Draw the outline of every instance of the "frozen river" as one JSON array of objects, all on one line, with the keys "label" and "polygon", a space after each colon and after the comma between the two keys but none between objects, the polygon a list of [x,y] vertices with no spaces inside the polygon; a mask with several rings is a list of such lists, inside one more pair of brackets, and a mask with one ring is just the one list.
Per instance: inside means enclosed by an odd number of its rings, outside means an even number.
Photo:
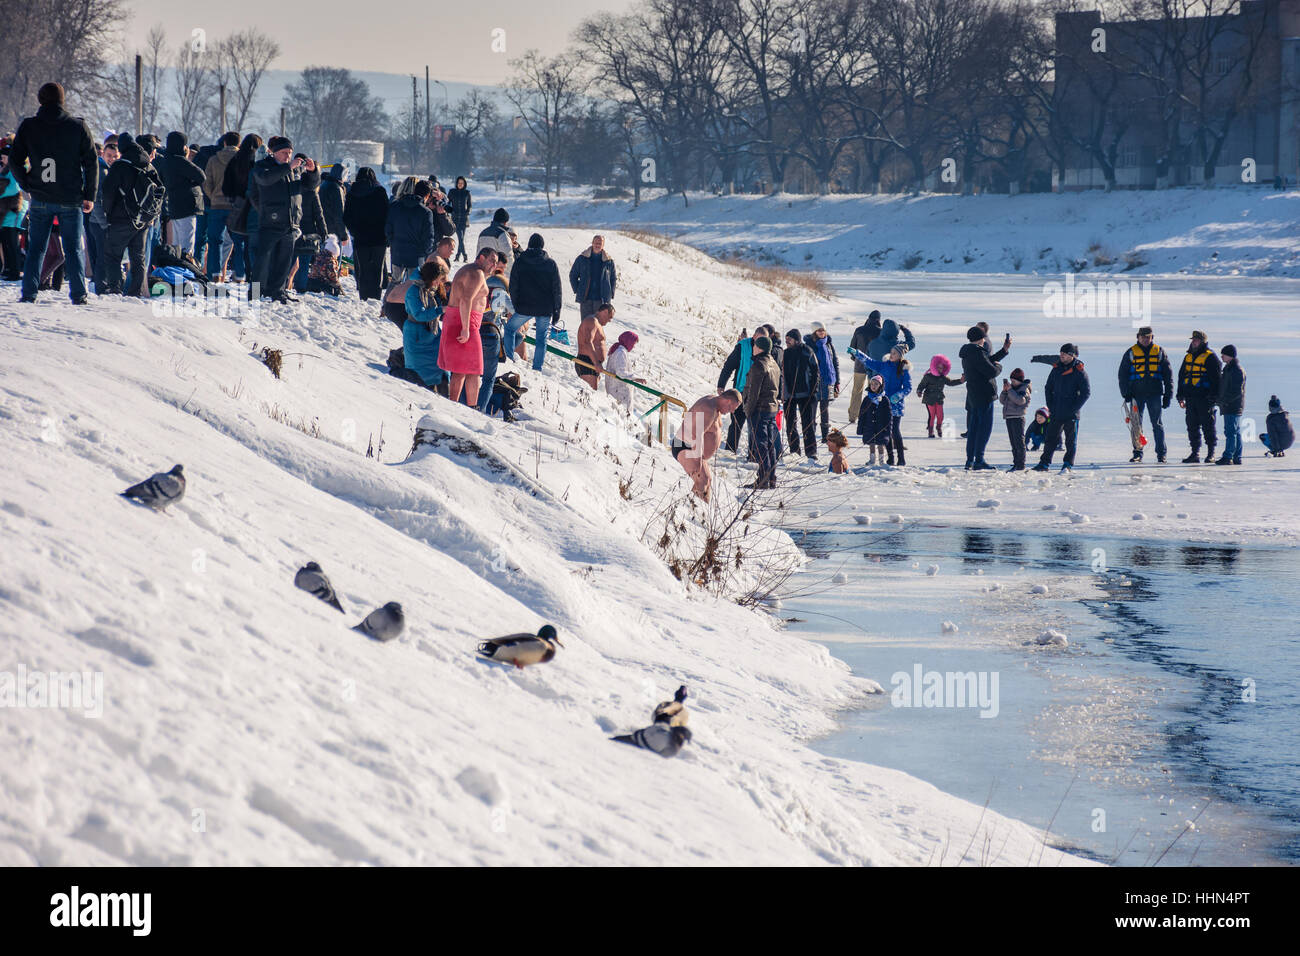
[{"label": "frozen river", "polygon": [[[1094,395],[1083,414],[1079,475],[1064,492],[1001,474],[987,477],[989,494],[1012,495],[1024,506],[1092,488],[1108,528],[996,518],[997,507],[964,524],[946,503],[962,492],[959,447],[925,439],[915,398],[903,423],[911,470],[923,473],[916,487],[888,484],[875,473],[816,483],[800,495],[785,523],[813,560],[791,585],[781,613],[793,631],[825,642],[839,658],[892,691],[916,674],[971,675],[996,688],[996,706],[925,705],[903,693],[842,716],[842,730],[815,745],[828,754],[898,768],[969,800],[1050,830],[1053,838],[1094,858],[1123,865],[1230,865],[1300,861],[1300,624],[1300,552],[1233,536],[1214,505],[1267,513],[1288,533],[1297,523],[1294,486],[1278,485],[1284,463],[1263,459],[1259,443],[1247,444],[1243,469],[1182,466],[1130,466],[1116,378],[1119,355],[1134,339],[1130,318],[1048,318],[1042,314],[1044,277],[984,277],[870,273],[834,275],[843,321],[828,323],[838,345],[873,307],[913,328],[916,376],[937,351],[955,360],[967,326],[984,319],[997,342],[1010,330],[1014,348],[1004,367],[1022,366],[1040,387],[1049,369],[1028,360],[1073,340],[1090,372]],[[1173,278],[1151,281],[1152,323],[1177,372],[1191,328],[1207,330],[1213,348],[1236,343],[1248,378],[1246,414],[1262,429],[1269,395],[1300,400],[1293,381],[1300,348],[1300,281]],[[1165,414],[1171,461],[1186,455],[1187,435],[1176,404]],[[1069,635],[1067,648],[1039,646],[1034,639],[1049,627]],[[1139,507],[1154,512],[1117,533],[1115,518]],[[962,388],[948,390],[947,413],[962,425]],[[1206,491],[1204,503],[1181,504],[1212,480],[1236,482]],[[990,447],[1006,454],[1000,420]],[[850,515],[866,510],[877,517],[861,526]],[[845,419],[843,396],[834,418]]]}]

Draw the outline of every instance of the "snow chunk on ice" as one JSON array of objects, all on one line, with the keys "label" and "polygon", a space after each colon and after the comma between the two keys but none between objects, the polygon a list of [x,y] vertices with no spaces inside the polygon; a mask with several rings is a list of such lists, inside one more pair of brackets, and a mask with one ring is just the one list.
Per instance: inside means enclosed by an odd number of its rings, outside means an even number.
[{"label": "snow chunk on ice", "polygon": [[1050,503],[1042,506],[1041,510],[1046,511],[1054,511],[1058,509],[1058,505],[1055,503]]},{"label": "snow chunk on ice", "polygon": [[1050,593],[1047,585],[1041,584],[1035,584],[1030,589],[1030,594],[1047,595]]},{"label": "snow chunk on ice", "polygon": [[814,510],[809,513],[809,518],[817,518],[821,516],[821,512],[818,510]]},{"label": "snow chunk on ice", "polygon": [[856,523],[869,526],[872,521],[872,516],[865,514],[857,514],[853,516]]},{"label": "snow chunk on ice", "polygon": [[979,499],[976,503],[976,508],[994,509],[998,508],[1002,502],[998,499],[994,498],[989,498],[987,499]]},{"label": "snow chunk on ice", "polygon": [[1065,513],[1072,523],[1079,524],[1090,523],[1091,519],[1087,514],[1073,511],[1069,511]]},{"label": "snow chunk on ice", "polygon": [[1065,634],[1057,630],[1049,628],[1038,635],[1036,639],[1036,644],[1063,647],[1068,646],[1068,639]]},{"label": "snow chunk on ice", "polygon": [[1143,513],[1139,512],[1132,515],[1132,520],[1137,521],[1142,521],[1147,520],[1147,516]]},{"label": "snow chunk on ice", "polygon": [[890,522],[892,523],[899,524],[903,523],[904,519],[903,515],[899,514],[895,514],[890,516]]},{"label": "snow chunk on ice", "polygon": [[849,581],[847,574],[843,572],[837,572],[832,579],[833,583],[838,584],[845,584]]},{"label": "snow chunk on ice", "polygon": [[1179,519],[1186,519],[1190,516],[1185,512],[1180,512],[1175,516]]},{"label": "snow chunk on ice", "polygon": [[936,576],[940,569],[939,565],[933,564],[928,566],[926,572],[927,576]]},{"label": "snow chunk on ice", "polygon": [[959,633],[959,627],[954,622],[945,620],[941,624],[941,633]]}]

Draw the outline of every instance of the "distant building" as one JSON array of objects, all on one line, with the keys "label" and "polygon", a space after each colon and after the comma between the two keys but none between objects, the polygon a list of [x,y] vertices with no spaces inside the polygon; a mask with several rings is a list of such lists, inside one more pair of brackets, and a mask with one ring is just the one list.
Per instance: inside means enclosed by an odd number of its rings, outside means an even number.
[{"label": "distant building", "polygon": [[1243,183],[1243,162],[1252,160],[1254,182],[1295,184],[1300,173],[1300,0],[1245,0],[1232,16],[1189,18],[1180,30],[1160,20],[1103,21],[1099,10],[1056,14],[1055,90],[1064,161],[1053,177],[1056,189],[1073,190],[1103,187],[1107,182],[1105,165],[1112,165],[1114,185],[1119,188],[1150,188],[1204,183],[1209,165],[1216,183]]}]

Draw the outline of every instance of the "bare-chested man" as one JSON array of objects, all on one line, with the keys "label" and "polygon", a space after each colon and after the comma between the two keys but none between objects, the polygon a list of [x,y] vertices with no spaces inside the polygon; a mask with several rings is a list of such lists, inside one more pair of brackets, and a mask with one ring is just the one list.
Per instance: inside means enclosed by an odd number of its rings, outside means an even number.
[{"label": "bare-chested man", "polygon": [[721,417],[732,413],[741,405],[742,396],[736,389],[728,389],[720,394],[701,398],[684,414],[682,427],[670,446],[673,454],[693,482],[693,493],[706,502],[710,501],[712,478],[711,459],[721,444]]},{"label": "bare-chested man", "polygon": [[485,278],[494,270],[498,255],[494,249],[486,247],[480,250],[475,261],[461,268],[454,277],[449,294],[448,305],[443,314],[443,329],[440,343],[438,365],[450,373],[448,398],[454,402],[459,401],[463,389],[470,407],[476,406],[483,365],[482,344],[478,331],[487,305],[488,291]]},{"label": "bare-chested man", "polygon": [[594,390],[598,390],[600,375],[587,366],[593,365],[603,369],[607,356],[607,340],[604,328],[612,319],[615,307],[609,303],[603,303],[595,313],[581,320],[577,333],[578,359],[588,364],[575,363],[575,370],[579,377]]}]

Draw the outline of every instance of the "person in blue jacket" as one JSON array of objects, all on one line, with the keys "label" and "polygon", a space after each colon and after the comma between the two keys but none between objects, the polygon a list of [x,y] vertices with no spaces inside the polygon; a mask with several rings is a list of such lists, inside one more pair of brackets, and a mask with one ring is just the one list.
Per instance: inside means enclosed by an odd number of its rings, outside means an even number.
[{"label": "person in blue jacket", "polygon": [[1077,359],[1077,349],[1071,342],[1061,345],[1058,362],[1053,366],[1043,391],[1050,417],[1040,462],[1034,467],[1034,471],[1048,471],[1058,442],[1063,430],[1065,439],[1065,451],[1061,471],[1071,470],[1075,460],[1077,441],[1077,418],[1082,407],[1090,396],[1090,385],[1083,363]]},{"label": "person in blue jacket", "polygon": [[405,302],[408,317],[403,326],[403,352],[406,369],[415,373],[426,387],[445,395],[448,374],[438,366],[438,359],[442,315],[447,299],[446,281],[449,269],[445,261],[436,258],[421,264],[418,274],[419,278],[407,290]]},{"label": "person in blue jacket", "polygon": [[891,415],[890,442],[887,446],[887,464],[892,466],[897,456],[897,465],[906,465],[904,447],[901,435],[901,420],[903,416],[906,397],[911,391],[910,363],[905,357],[909,347],[899,342],[889,351],[887,360],[878,360],[856,356],[870,371],[883,379],[884,393],[890,403]]},{"label": "person in blue jacket", "polygon": [[[812,324],[813,332],[804,339],[812,350],[817,362],[819,373],[817,396],[820,418],[821,439],[823,443],[827,442],[830,430],[829,409],[830,401],[838,397],[840,390],[839,359],[831,338],[822,322],[815,320]],[[809,457],[813,457],[810,450]]]},{"label": "person in blue jacket", "polygon": [[885,319],[881,324],[879,334],[868,344],[867,353],[870,358],[878,360],[884,360],[895,346],[901,343],[907,346],[908,352],[916,348],[916,341],[913,335],[907,327],[899,325],[891,319]]}]

